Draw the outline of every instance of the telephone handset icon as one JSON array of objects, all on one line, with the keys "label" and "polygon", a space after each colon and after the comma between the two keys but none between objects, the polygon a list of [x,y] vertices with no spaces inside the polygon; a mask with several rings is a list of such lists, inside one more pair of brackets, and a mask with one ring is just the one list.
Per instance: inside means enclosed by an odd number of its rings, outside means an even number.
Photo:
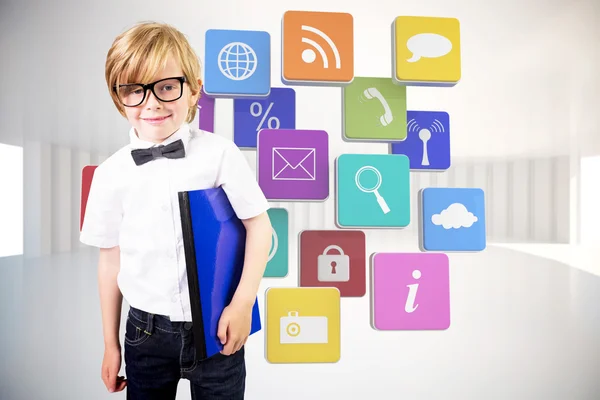
[{"label": "telephone handset icon", "polygon": [[393,120],[393,116],[390,108],[387,102],[377,88],[372,87],[364,90],[364,96],[368,99],[375,98],[379,100],[382,105],[384,109],[384,114],[379,118],[382,126],[386,126],[390,124]]}]

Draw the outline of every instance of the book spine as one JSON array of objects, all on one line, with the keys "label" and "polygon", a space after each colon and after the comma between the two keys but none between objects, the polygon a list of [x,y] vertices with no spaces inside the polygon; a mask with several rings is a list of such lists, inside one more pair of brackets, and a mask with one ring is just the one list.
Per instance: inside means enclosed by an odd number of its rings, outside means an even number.
[{"label": "book spine", "polygon": [[189,200],[189,196],[187,192],[179,192],[180,214],[182,226],[182,230],[187,273],[193,324],[193,332],[195,341],[196,353],[196,357],[201,360],[207,358],[206,341],[204,329],[199,280],[195,250],[195,244],[193,235],[191,209]]}]

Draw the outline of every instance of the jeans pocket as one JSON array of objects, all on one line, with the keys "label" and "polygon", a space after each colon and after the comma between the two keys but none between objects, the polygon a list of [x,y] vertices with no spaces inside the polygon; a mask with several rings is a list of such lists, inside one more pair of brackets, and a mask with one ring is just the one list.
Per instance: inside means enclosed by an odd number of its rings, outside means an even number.
[{"label": "jeans pocket", "polygon": [[145,323],[142,327],[142,323],[132,318],[128,315],[127,317],[126,324],[124,340],[127,345],[132,346],[138,346],[146,342],[150,338],[151,334],[145,331]]}]

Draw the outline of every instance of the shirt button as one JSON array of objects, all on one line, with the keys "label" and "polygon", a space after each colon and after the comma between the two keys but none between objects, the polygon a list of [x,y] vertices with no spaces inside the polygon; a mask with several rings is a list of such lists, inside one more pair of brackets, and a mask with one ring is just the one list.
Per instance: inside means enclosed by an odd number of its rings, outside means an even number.
[{"label": "shirt button", "polygon": [[166,211],[165,212],[168,210],[168,206],[166,205],[162,205],[161,207],[162,211]]},{"label": "shirt button", "polygon": [[173,295],[172,300],[173,303],[177,303],[178,299],[178,296],[177,295]]}]

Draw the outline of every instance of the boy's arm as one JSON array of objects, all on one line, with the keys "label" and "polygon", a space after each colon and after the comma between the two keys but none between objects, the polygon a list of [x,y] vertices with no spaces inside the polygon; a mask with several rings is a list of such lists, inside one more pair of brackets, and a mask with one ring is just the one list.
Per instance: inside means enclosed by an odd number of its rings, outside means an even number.
[{"label": "boy's arm", "polygon": [[261,280],[264,274],[272,241],[272,226],[267,212],[264,212],[255,217],[243,220],[242,221],[246,229],[246,246],[242,276],[231,303],[239,304],[250,308],[254,305]]},{"label": "boy's arm", "polygon": [[220,318],[217,335],[224,346],[221,353],[227,355],[233,354],[242,348],[249,336],[251,330],[252,310],[267,263],[272,239],[272,229],[270,219],[268,214],[269,204],[257,182],[255,174],[250,168],[248,163],[240,150],[233,142],[229,142],[228,148],[224,152],[216,181],[216,186],[222,186],[238,218],[242,221],[246,231],[245,252],[241,277],[231,302],[224,310]]},{"label": "boy's arm", "polygon": [[120,348],[119,336],[122,302],[123,298],[117,283],[117,275],[120,269],[120,247],[116,246],[111,248],[101,248],[98,265],[98,279],[100,300],[105,348]]}]

